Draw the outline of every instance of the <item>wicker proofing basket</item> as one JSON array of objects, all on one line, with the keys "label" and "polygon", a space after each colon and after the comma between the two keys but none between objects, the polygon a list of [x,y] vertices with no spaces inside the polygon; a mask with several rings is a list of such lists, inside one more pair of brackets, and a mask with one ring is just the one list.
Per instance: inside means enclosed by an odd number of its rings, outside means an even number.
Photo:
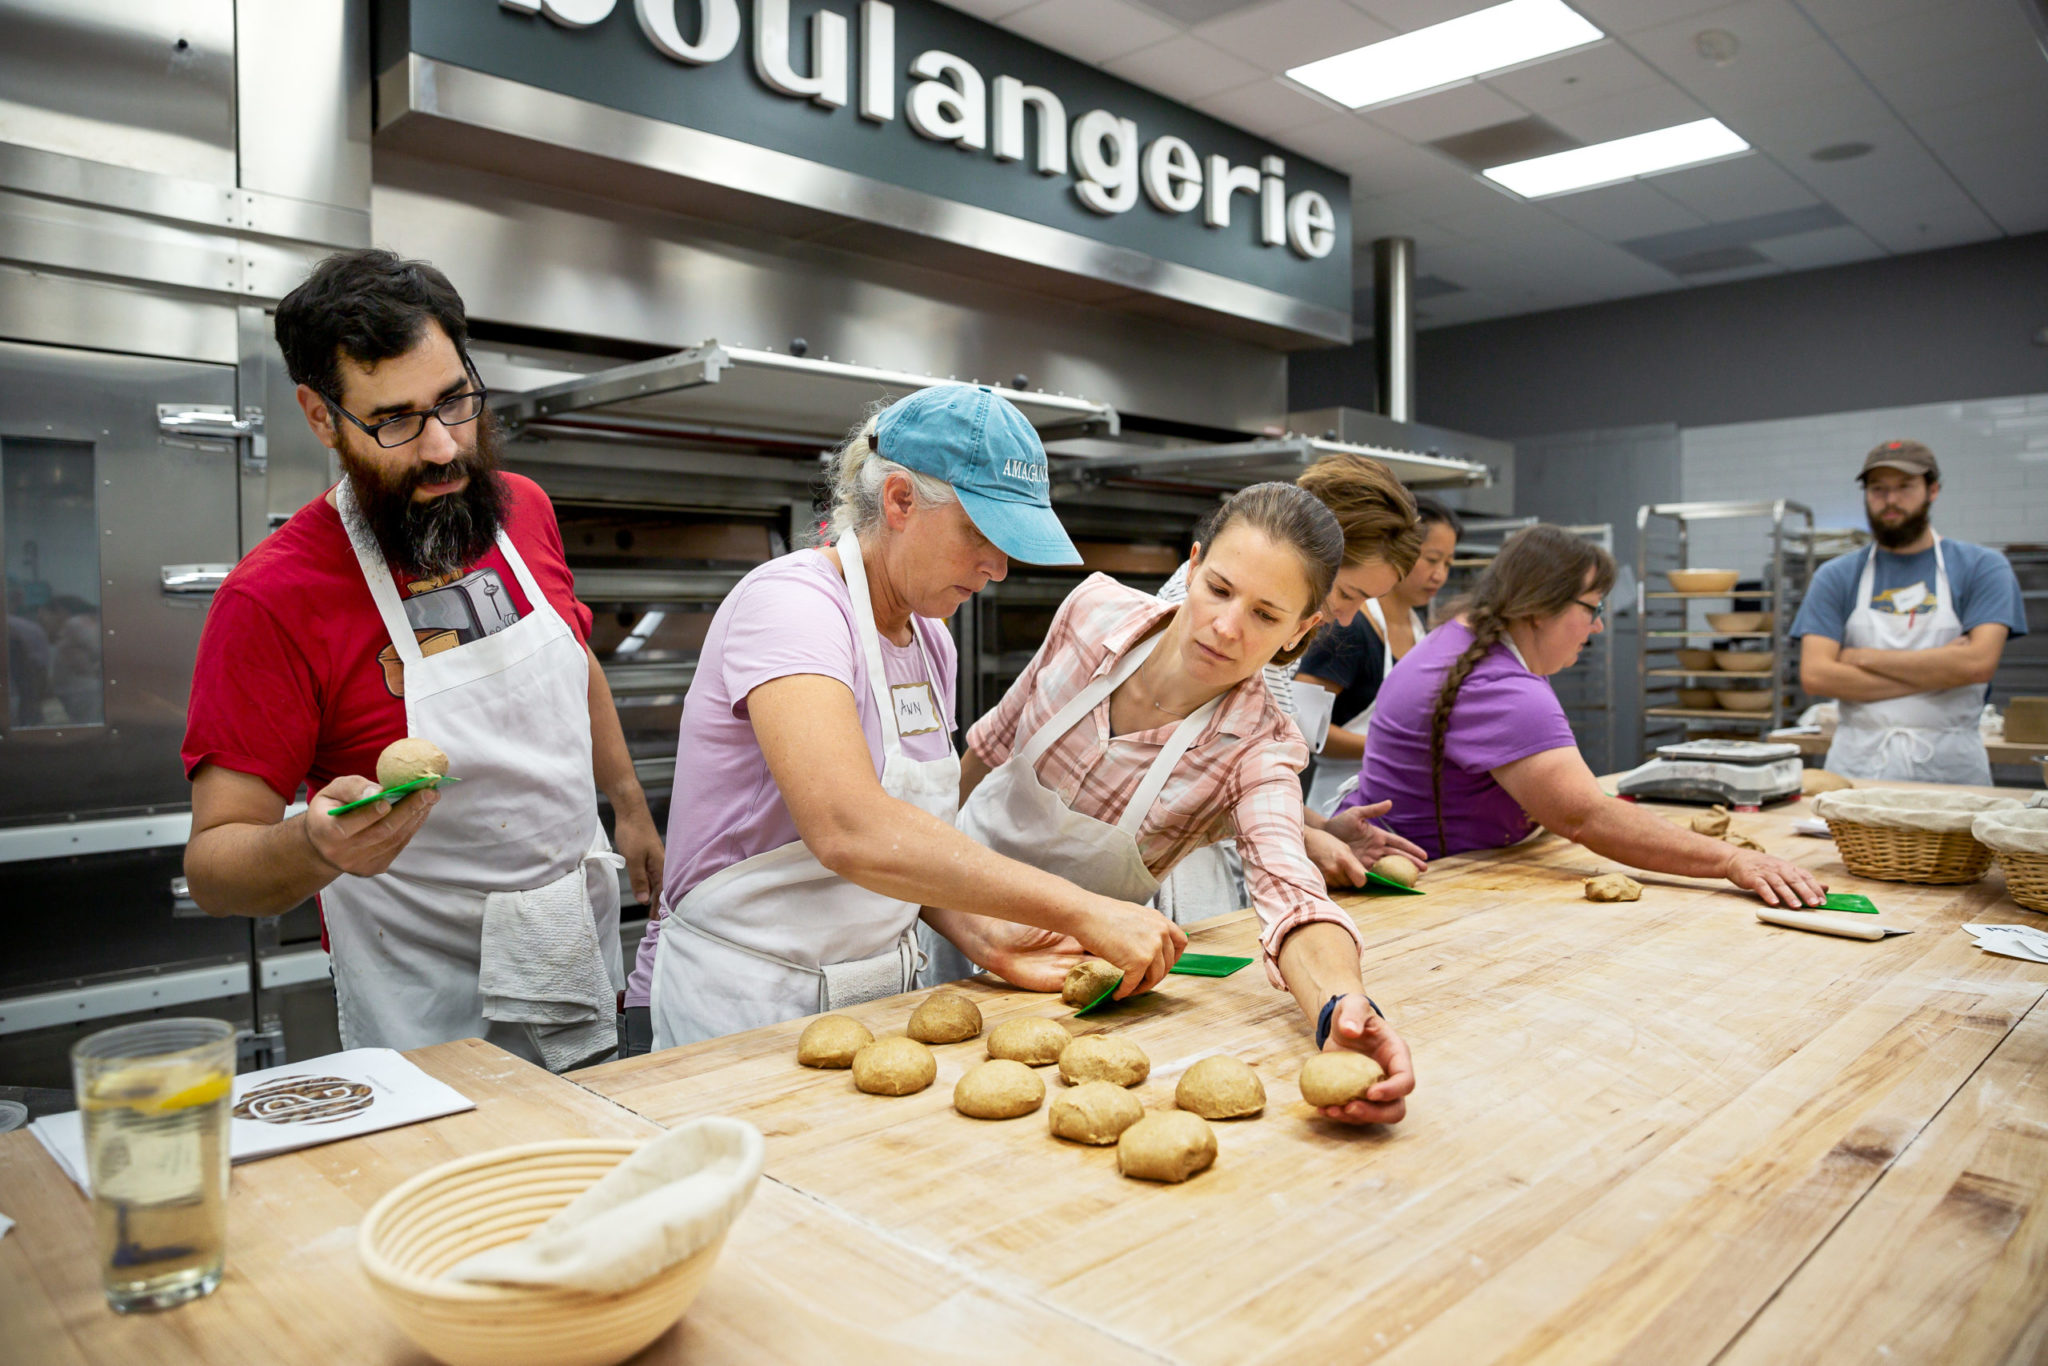
[{"label": "wicker proofing basket", "polygon": [[389,1313],[413,1343],[449,1366],[610,1366],[633,1355],[677,1321],[696,1297],[716,1262],[723,1238],[626,1292],[602,1294],[576,1290],[465,1283],[440,1279],[441,1273],[470,1255],[522,1238],[641,1146],[627,1139],[547,1142],[509,1147],[443,1164],[408,1180],[378,1201],[360,1226],[359,1251],[364,1270]]},{"label": "wicker proofing basket", "polygon": [[1973,823],[1973,833],[1994,852],[2005,873],[2008,894],[2020,907],[2048,913],[2048,809],[1988,812]]},{"label": "wicker proofing basket", "polygon": [[1815,800],[1815,813],[1825,820],[1848,872],[1872,880],[1932,885],[1964,884],[1980,880],[1990,867],[1993,852],[1974,837],[1970,825],[1975,816],[1987,811],[2018,807],[2017,801],[1965,793],[1906,789],[1859,788],[1820,794]]}]

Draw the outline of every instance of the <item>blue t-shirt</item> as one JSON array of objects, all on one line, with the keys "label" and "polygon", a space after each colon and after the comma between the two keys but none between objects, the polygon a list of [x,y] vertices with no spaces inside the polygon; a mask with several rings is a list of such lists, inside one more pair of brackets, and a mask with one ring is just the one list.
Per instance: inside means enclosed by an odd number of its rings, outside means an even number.
[{"label": "blue t-shirt", "polygon": [[[1874,546],[1830,561],[1817,571],[1792,625],[1792,636],[1819,635],[1841,642],[1854,606],[1858,585],[1869,556],[1876,555],[1870,607],[1877,612],[1892,611],[1893,594],[1904,588],[1906,602],[1932,601],[1938,577],[1934,548],[1903,556]],[[1940,544],[1954,606],[1964,634],[1985,623],[2005,624],[2014,638],[2027,634],[2025,607],[2016,575],[2001,551],[1945,538]],[[1924,588],[1924,595],[1910,591],[1917,585]]]}]

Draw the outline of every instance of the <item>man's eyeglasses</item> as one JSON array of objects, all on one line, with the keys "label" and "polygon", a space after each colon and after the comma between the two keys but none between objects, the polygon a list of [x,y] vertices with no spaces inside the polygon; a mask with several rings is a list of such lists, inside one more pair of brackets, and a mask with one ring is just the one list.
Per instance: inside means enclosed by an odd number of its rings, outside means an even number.
[{"label": "man's eyeglasses", "polygon": [[402,413],[374,423],[367,423],[350,412],[336,399],[324,393],[319,394],[332,410],[339,413],[383,448],[393,448],[410,443],[421,435],[430,416],[450,428],[477,420],[484,407],[489,392],[465,356],[464,367],[476,387],[445,399],[429,410]]},{"label": "man's eyeglasses", "polygon": [[1576,604],[1588,611],[1593,622],[1599,622],[1604,614],[1604,601],[1589,603],[1582,600],[1574,600]]}]

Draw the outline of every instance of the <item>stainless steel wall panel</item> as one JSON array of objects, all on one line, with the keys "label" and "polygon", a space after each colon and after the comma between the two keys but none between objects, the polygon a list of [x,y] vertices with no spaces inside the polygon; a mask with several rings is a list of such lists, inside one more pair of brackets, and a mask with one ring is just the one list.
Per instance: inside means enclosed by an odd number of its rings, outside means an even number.
[{"label": "stainless steel wall panel", "polygon": [[296,285],[328,248],[253,239],[155,220],[129,213],[0,190],[0,262],[197,290],[275,300]]},{"label": "stainless steel wall panel", "polygon": [[371,178],[370,132],[371,102],[368,0],[245,0],[235,7],[236,84],[242,116],[238,126],[240,187],[287,199],[368,212]]},{"label": "stainless steel wall panel", "polygon": [[1252,432],[1279,420],[1286,407],[1286,358],[1271,349],[1162,321],[1080,306],[1000,283],[981,281],[653,209],[387,153],[379,147],[372,209],[377,241],[447,267],[476,319],[684,348],[712,335],[735,345],[786,348],[791,338],[804,337],[813,356],[917,372],[1008,382],[1022,372],[1032,388],[1085,394],[1120,411]]},{"label": "stainless steel wall panel", "polygon": [[[0,34],[5,34],[6,61],[0,64],[0,123],[7,141],[87,159],[232,187],[235,183],[235,0],[0,0]],[[297,9],[302,0],[268,0],[277,10]]]},{"label": "stainless steel wall panel", "polygon": [[237,361],[236,312],[233,306],[186,299],[120,285],[0,265],[0,339],[227,364]]}]

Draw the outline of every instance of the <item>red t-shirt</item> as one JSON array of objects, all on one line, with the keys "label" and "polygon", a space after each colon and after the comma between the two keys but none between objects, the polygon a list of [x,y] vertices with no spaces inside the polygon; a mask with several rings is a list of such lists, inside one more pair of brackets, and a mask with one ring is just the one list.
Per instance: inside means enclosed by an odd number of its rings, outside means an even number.
[{"label": "red t-shirt", "polygon": [[[189,779],[206,762],[261,777],[289,803],[302,783],[312,792],[343,773],[372,777],[382,748],[406,734],[402,668],[337,510],[322,496],[304,507],[242,559],[216,593],[199,642],[182,756]],[[494,545],[474,566],[454,578],[411,581],[392,571],[423,653],[433,654],[494,633],[526,615],[531,606],[501,549]],[[501,471],[509,495],[504,529],[555,610],[587,644],[593,614],[577,600],[552,505],[536,483]]]}]

